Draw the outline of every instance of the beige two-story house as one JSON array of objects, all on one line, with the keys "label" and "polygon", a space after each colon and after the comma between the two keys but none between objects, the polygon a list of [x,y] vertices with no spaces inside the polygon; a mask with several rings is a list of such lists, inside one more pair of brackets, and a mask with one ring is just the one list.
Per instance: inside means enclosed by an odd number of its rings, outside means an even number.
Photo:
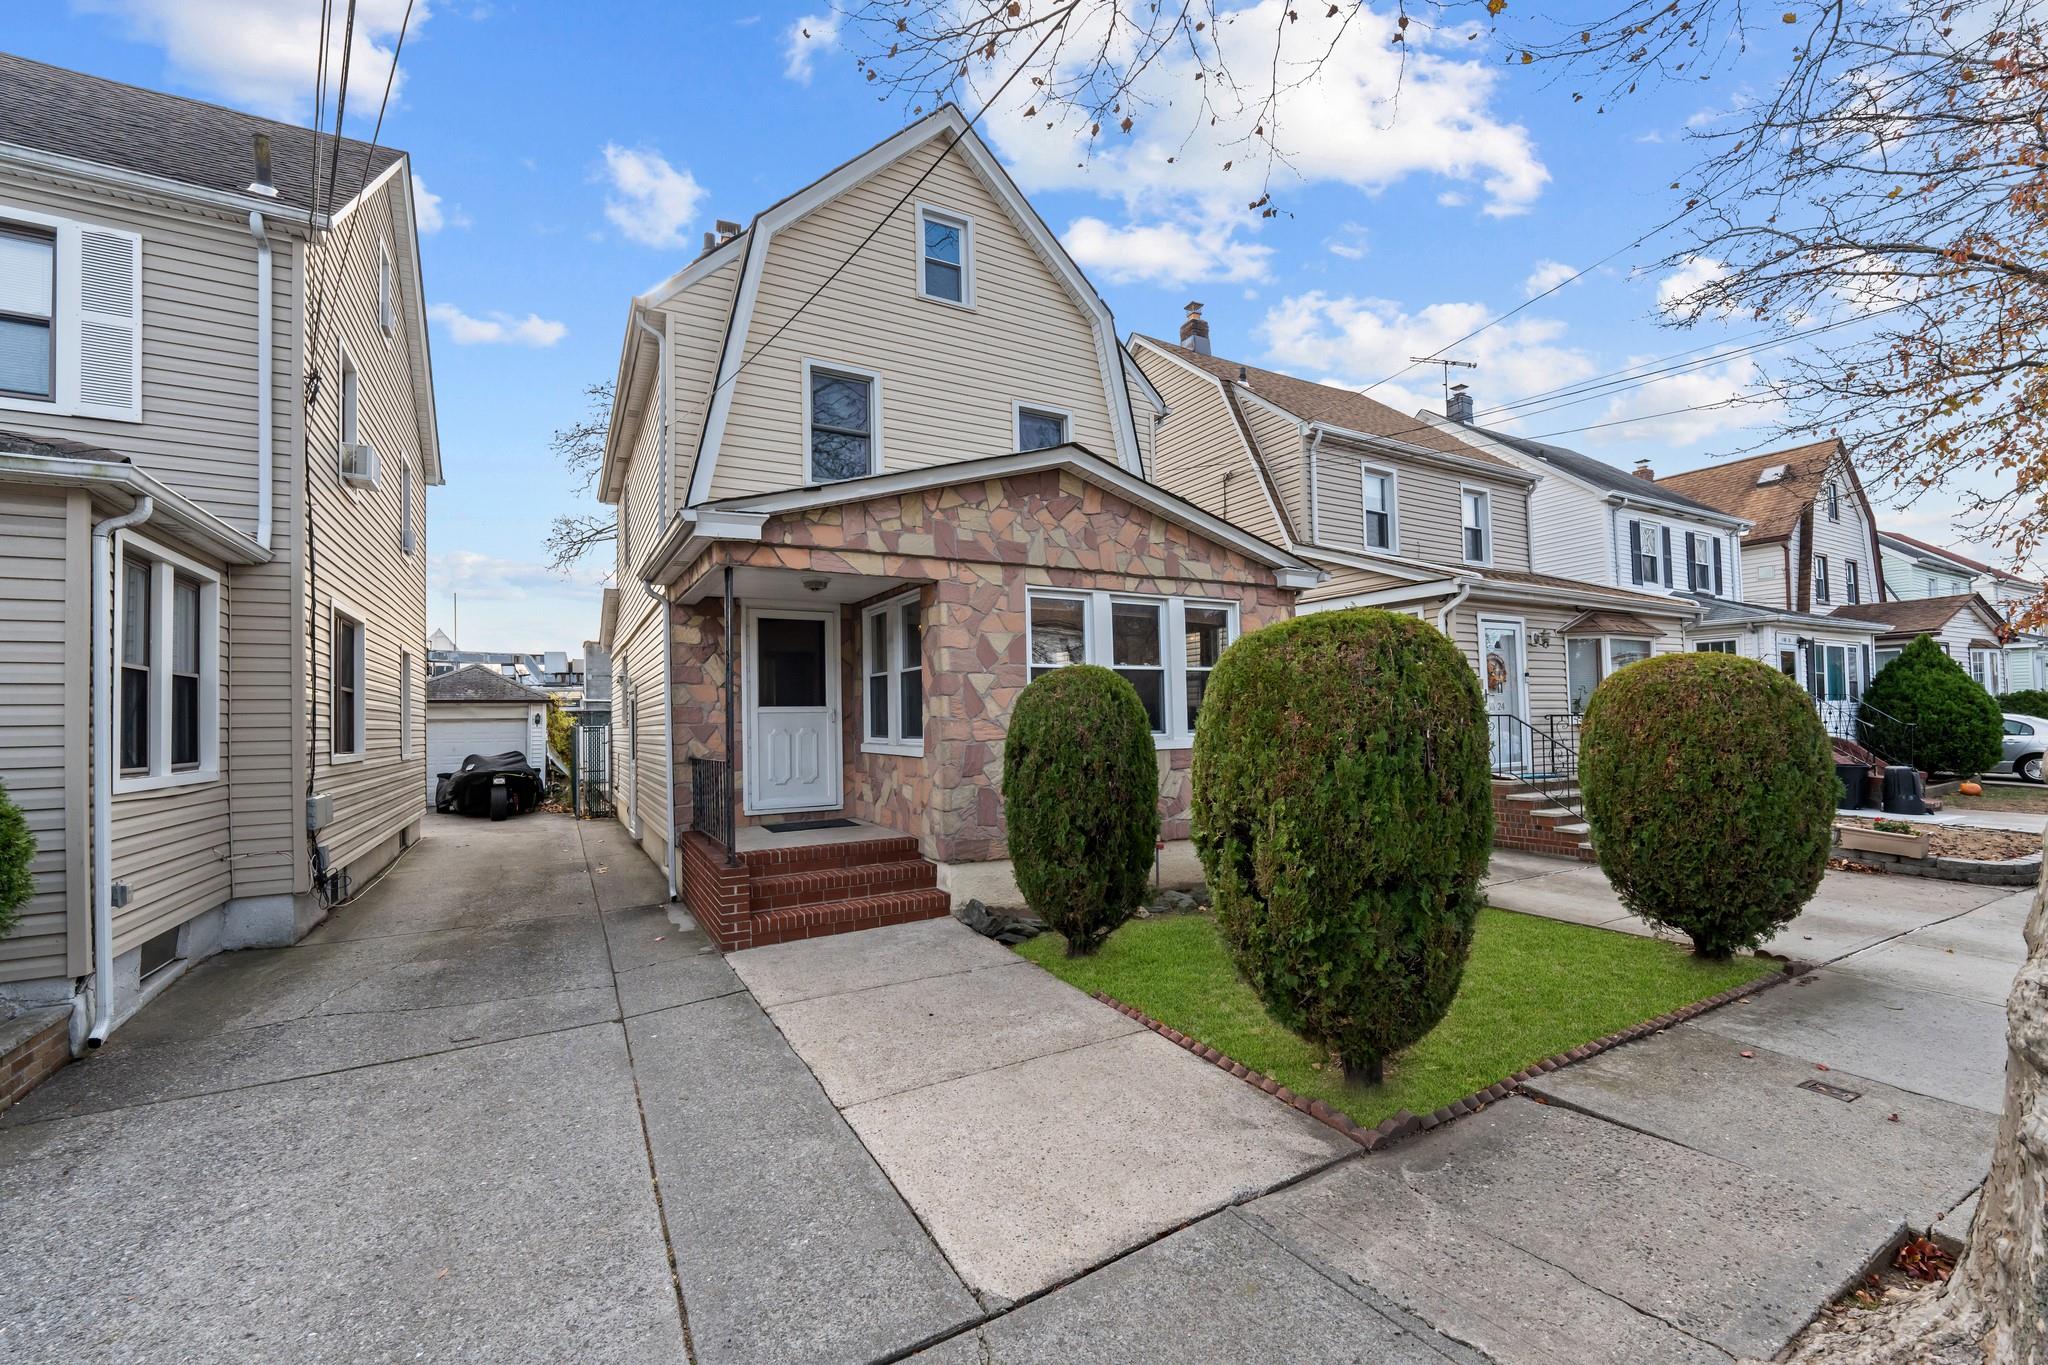
[{"label": "beige two-story house", "polygon": [[1321,568],[1327,579],[1301,595],[1301,612],[1369,605],[1414,613],[1445,631],[1462,649],[1483,681],[1498,770],[1515,774],[1561,770],[1571,765],[1577,718],[1597,681],[1636,660],[1677,649],[1702,606],[1691,598],[1544,572],[1532,560],[1531,497],[1548,473],[1527,468],[1429,416],[1411,416],[1346,388],[1312,382],[1215,355],[1199,305],[1191,304],[1177,343],[1141,334],[1130,338],[1130,351],[1168,403],[1157,437],[1158,480],[1195,503],[1250,528]]},{"label": "beige two-story house", "polygon": [[37,844],[33,900],[0,949],[0,998],[13,1007],[70,1005],[76,1044],[91,1045],[188,963],[224,947],[290,943],[415,839],[423,812],[421,665],[425,609],[424,488],[442,482],[409,174],[404,153],[331,138],[221,108],[0,55],[0,680],[0,783],[25,811]]},{"label": "beige two-story house", "polygon": [[949,105],[706,243],[703,254],[630,304],[599,491],[619,509],[618,591],[605,597],[601,643],[614,666],[613,770],[617,810],[715,940],[727,948],[945,913],[952,867],[1005,856],[1001,763],[1010,707],[1031,678],[1073,663],[1100,663],[1129,679],[1148,711],[1158,752],[1165,837],[1186,838],[1192,734],[1210,667],[1234,637],[1291,613],[1296,592],[1319,578],[1303,559],[1155,482],[1151,438],[1165,403],[1122,349],[1110,311],[958,111]]}]

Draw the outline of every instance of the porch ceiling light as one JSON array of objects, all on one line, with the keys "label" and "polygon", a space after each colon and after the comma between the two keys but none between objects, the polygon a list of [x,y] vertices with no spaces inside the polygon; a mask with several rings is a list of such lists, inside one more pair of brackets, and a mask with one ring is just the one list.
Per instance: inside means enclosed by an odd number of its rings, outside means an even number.
[{"label": "porch ceiling light", "polygon": [[829,579],[814,577],[802,579],[802,586],[807,590],[815,593],[824,591],[829,585]]}]

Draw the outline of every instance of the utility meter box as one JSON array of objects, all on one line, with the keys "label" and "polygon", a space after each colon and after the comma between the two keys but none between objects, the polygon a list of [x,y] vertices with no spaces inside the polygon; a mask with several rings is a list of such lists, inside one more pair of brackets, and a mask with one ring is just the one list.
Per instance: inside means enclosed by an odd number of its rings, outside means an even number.
[{"label": "utility meter box", "polygon": [[316,794],[308,797],[306,804],[306,817],[308,830],[314,832],[324,829],[333,819],[333,800],[330,795]]}]

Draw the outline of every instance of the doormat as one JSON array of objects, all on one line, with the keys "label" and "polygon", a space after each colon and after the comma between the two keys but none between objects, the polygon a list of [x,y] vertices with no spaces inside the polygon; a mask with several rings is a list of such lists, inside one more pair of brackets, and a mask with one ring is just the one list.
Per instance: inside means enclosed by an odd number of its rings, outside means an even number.
[{"label": "doormat", "polygon": [[764,828],[773,833],[790,833],[842,828],[852,828],[858,825],[858,821],[842,818],[829,818],[814,820],[786,821],[766,824]]}]

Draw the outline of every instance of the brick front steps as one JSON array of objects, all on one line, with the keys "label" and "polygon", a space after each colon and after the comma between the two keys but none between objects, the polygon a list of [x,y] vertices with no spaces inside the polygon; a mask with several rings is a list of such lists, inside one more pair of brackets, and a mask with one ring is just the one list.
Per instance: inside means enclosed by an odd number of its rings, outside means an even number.
[{"label": "brick front steps", "polygon": [[1595,862],[1588,826],[1577,812],[1555,803],[1561,797],[1576,797],[1576,790],[1548,793],[1536,791],[1514,781],[1495,780],[1492,795],[1495,818],[1495,847]]},{"label": "brick front steps", "polygon": [[0,1023],[0,1112],[5,1110],[71,1060],[69,1041],[69,1007],[55,1007],[30,1011]]},{"label": "brick front steps", "polygon": [[936,886],[936,867],[919,855],[915,839],[900,837],[755,850],[742,853],[737,864],[727,866],[723,849],[700,833],[686,833],[681,844],[683,899],[710,938],[724,951],[939,917],[950,912],[950,897]]}]

